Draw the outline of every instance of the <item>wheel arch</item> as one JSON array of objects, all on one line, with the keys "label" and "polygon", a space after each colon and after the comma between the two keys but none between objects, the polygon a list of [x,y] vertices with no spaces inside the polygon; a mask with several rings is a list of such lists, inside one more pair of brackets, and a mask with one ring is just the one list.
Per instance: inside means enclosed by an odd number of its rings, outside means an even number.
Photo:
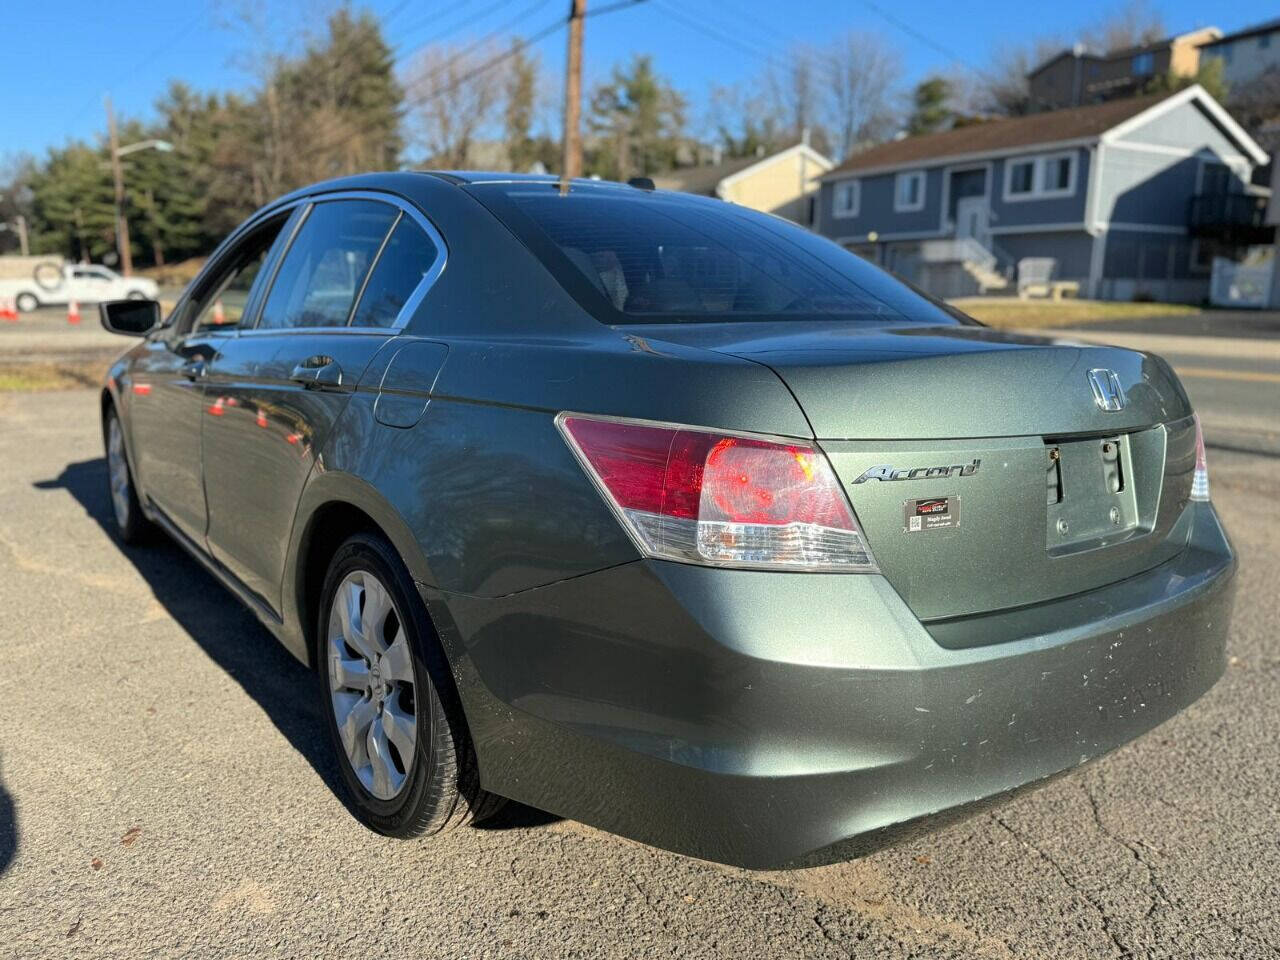
[{"label": "wheel arch", "polygon": [[316,662],[316,639],[318,635],[318,604],[329,562],[342,543],[355,533],[370,532],[384,536],[398,553],[416,583],[432,582],[425,556],[407,524],[379,492],[365,481],[347,474],[327,473],[315,477],[303,496],[294,525],[294,542],[290,554],[292,558],[284,599],[290,609],[286,612],[297,625],[298,648],[292,651],[314,669]]}]

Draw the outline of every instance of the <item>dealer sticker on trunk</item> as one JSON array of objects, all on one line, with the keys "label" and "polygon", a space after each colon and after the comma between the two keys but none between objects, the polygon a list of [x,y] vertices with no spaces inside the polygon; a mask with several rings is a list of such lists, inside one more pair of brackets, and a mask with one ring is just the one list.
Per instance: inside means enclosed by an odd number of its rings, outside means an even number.
[{"label": "dealer sticker on trunk", "polygon": [[934,531],[958,527],[960,519],[960,498],[952,496],[905,500],[905,532],[910,533]]}]

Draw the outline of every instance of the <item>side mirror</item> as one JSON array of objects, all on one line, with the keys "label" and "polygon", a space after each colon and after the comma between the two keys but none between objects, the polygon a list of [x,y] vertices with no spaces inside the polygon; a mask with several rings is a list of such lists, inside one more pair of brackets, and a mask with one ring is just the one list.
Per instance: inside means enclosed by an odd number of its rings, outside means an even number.
[{"label": "side mirror", "polygon": [[161,307],[157,301],[149,300],[131,299],[99,302],[98,306],[100,319],[103,328],[114,333],[130,336],[143,336],[161,325]]}]

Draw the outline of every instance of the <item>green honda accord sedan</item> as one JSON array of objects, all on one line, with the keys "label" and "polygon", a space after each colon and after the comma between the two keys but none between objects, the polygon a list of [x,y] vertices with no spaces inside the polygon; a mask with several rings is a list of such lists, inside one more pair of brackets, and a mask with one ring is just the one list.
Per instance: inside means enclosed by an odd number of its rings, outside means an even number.
[{"label": "green honda accord sedan", "polygon": [[501,174],[403,172],[352,177],[308,187],[263,208],[225,240],[165,318],[149,300],[102,304],[103,325],[139,339],[110,369],[100,402],[119,535],[130,544],[161,530],[188,550],[318,676],[317,690],[354,813],[373,830],[403,838],[477,820],[511,799],[680,853],[757,868],[853,856],[861,845],[953,814],[1092,760],[1159,724],[1206,692],[1223,672],[1235,558],[1211,503],[1200,425],[1179,381],[1162,358],[1129,350],[995,332],[929,299],[848,251],[782,220],[722,202],[628,185]]}]

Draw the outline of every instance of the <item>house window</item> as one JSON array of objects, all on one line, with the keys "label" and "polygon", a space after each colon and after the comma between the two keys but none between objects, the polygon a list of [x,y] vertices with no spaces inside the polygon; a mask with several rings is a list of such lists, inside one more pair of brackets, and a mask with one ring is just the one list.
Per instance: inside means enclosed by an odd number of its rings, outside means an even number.
[{"label": "house window", "polygon": [[1023,158],[1008,161],[1005,166],[1005,179],[1004,200],[1009,201],[1041,199],[1073,195],[1075,191],[1076,167],[1076,152],[1067,152],[1031,158]]},{"label": "house window", "polygon": [[1030,195],[1034,189],[1034,176],[1035,162],[1031,160],[1015,161],[1010,163],[1007,193],[1011,195]]},{"label": "house window", "polygon": [[1259,49],[1268,49],[1271,44],[1271,34],[1263,34],[1258,39],[1258,45]]},{"label": "house window", "polygon": [[898,174],[895,180],[895,196],[894,209],[899,212],[919,210],[923,208],[925,199],[925,175],[922,170]]},{"label": "house window", "polygon": [[1150,52],[1147,52],[1133,56],[1131,68],[1133,75],[1143,77],[1151,75],[1154,71],[1154,55]]},{"label": "house window", "polygon": [[836,184],[834,189],[833,208],[833,214],[837,217],[852,217],[857,216],[859,210],[860,194],[860,180],[848,180]]},{"label": "house window", "polygon": [[1072,155],[1062,155],[1045,160],[1044,166],[1044,179],[1043,188],[1045,192],[1068,192],[1071,188],[1072,167],[1074,159]]}]

